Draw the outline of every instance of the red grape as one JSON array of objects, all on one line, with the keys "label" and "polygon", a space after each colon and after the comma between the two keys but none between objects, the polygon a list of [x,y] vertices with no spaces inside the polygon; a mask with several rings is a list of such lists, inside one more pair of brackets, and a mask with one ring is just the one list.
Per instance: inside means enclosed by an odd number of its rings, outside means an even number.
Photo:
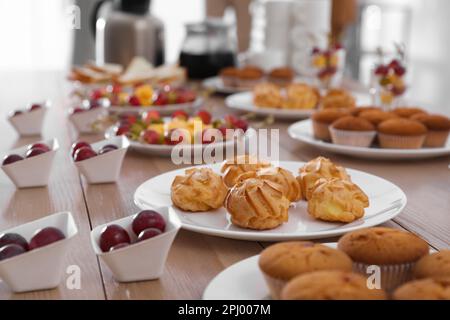
[{"label": "red grape", "polygon": [[84,141],[79,141],[74,143],[73,142],[71,149],[71,154],[73,158],[75,154],[75,153],[78,149],[83,147],[87,147],[91,148],[90,144]]},{"label": "red grape", "polygon": [[127,243],[123,242],[125,243],[120,243],[116,245],[111,247],[109,250],[110,251],[112,251],[124,248],[125,247],[129,246],[129,243]]},{"label": "red grape", "polygon": [[32,104],[29,110],[32,111],[37,110],[42,108],[43,107],[39,104]]},{"label": "red grape", "polygon": [[53,227],[47,227],[36,231],[34,235],[31,239],[29,245],[29,249],[31,250],[45,246],[60,240],[65,239],[65,236],[63,232],[57,228]]},{"label": "red grape", "polygon": [[160,230],[156,228],[147,228],[140,233],[138,237],[137,242],[139,242],[152,238],[161,234],[162,234],[161,230]]},{"label": "red grape", "polygon": [[14,244],[9,244],[0,248],[0,261],[3,260],[19,255],[27,251],[22,247],[18,245]]},{"label": "red grape", "polygon": [[130,243],[131,241],[129,235],[125,229],[120,226],[115,224],[110,225],[106,226],[102,229],[100,236],[99,243],[100,247],[103,252],[107,252],[113,247],[119,244],[124,243]]},{"label": "red grape", "polygon": [[166,223],[164,219],[160,214],[155,211],[151,210],[144,210],[137,214],[134,218],[132,223],[132,227],[134,234],[138,235],[144,230],[150,228],[154,228],[158,229],[162,232],[165,232]]},{"label": "red grape", "polygon": [[26,153],[26,158],[30,158],[47,152],[47,150],[40,148],[32,148],[34,149],[29,149]]},{"label": "red grape", "polygon": [[84,147],[80,148],[75,152],[74,159],[75,162],[86,160],[91,158],[97,156],[97,153],[89,147]]},{"label": "red grape", "polygon": [[28,150],[34,149],[36,148],[45,150],[47,152],[51,150],[49,146],[45,144],[41,143],[36,143],[28,146]]},{"label": "red grape", "polygon": [[3,160],[2,165],[7,165],[24,159],[23,157],[15,154],[13,154],[5,156]]},{"label": "red grape", "polygon": [[28,249],[28,243],[26,239],[20,235],[16,233],[5,233],[0,235],[0,248],[6,245],[11,244],[15,244],[21,246],[26,252]]}]

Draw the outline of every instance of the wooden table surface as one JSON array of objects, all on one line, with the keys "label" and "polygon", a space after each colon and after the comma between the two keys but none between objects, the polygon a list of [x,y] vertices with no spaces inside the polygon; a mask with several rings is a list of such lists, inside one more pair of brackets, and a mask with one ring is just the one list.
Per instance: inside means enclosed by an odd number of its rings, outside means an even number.
[{"label": "wooden table surface", "polygon": [[[71,143],[79,138],[67,119],[67,86],[64,82],[62,73],[45,72],[27,73],[1,73],[0,87],[4,89],[0,97],[0,154],[5,154],[10,149],[33,142],[40,138],[19,138],[6,120],[7,113],[31,101],[38,101],[44,98],[52,98],[53,106],[45,119],[44,139],[56,137],[61,145],[55,161],[49,187],[17,190],[4,173],[0,173],[0,231],[56,212],[68,210],[72,212],[80,231],[66,258],[66,265],[78,265],[81,269],[81,289],[68,289],[65,284],[67,273],[57,289],[20,294],[13,294],[4,283],[0,281],[0,299],[199,299],[210,280],[221,271],[236,262],[259,253],[268,243],[224,239],[181,230],[177,236],[171,249],[163,276],[159,280],[125,284],[116,283],[106,266],[99,262],[91,248],[89,234],[93,227],[140,211],[133,203],[133,194],[137,187],[146,180],[159,174],[177,168],[168,158],[152,157],[129,151],[126,156],[119,181],[115,184],[89,185],[78,173],[70,159],[69,150]],[[450,248],[450,184],[449,157],[418,161],[372,161],[340,156],[318,150],[295,141],[285,133],[289,123],[277,122],[270,126],[281,130],[280,160],[307,161],[321,154],[344,166],[368,172],[388,179],[403,189],[408,198],[408,204],[402,213],[386,225],[411,231],[421,236],[435,249]],[[217,96],[206,101],[216,115],[230,112],[223,104],[223,97]],[[101,134],[79,137],[90,142],[102,140]],[[337,239],[322,239],[323,242]]]}]

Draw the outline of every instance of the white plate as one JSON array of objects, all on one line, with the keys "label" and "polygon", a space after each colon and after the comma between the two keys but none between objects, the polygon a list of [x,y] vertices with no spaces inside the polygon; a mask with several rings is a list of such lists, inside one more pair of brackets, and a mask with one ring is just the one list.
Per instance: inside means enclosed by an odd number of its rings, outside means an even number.
[{"label": "white plate", "polygon": [[[310,239],[337,236],[351,231],[384,223],[399,214],[405,206],[407,201],[406,196],[400,188],[390,182],[379,177],[355,170],[347,169],[353,181],[360,186],[369,197],[370,203],[363,218],[348,224],[326,222],[317,220],[311,217],[306,210],[307,203],[303,200],[295,204],[289,209],[289,221],[276,229],[261,231],[246,229],[232,225],[224,207],[216,210],[200,213],[189,213],[176,208],[175,209],[182,223],[182,228],[201,233],[228,238],[257,241],[278,241],[294,239]],[[186,169],[179,169],[162,174],[143,183],[135,192],[134,201],[140,209],[162,207],[172,205],[170,194],[170,186],[176,175],[183,175]],[[296,174],[299,168],[305,164],[301,162],[280,161],[279,166],[289,170]],[[219,174],[221,163],[206,165]]]},{"label": "white plate", "polygon": [[[237,93],[230,96],[226,98],[225,102],[228,107],[234,109],[241,111],[247,112],[251,112],[260,115],[267,116],[271,115],[279,119],[283,119],[292,120],[308,118],[314,113],[315,109],[288,109],[276,108],[258,107],[254,105],[253,100],[253,93],[248,91],[247,92]],[[350,92],[355,97],[357,105],[367,105],[371,103],[371,99],[370,95],[356,92]]]},{"label": "white plate", "polygon": [[[236,263],[224,270],[211,280],[204,292],[203,297],[204,300],[270,300],[271,298],[263,276],[259,268],[258,263],[259,255],[256,255]],[[324,245],[334,248],[337,248],[337,243],[325,243]],[[436,252],[432,248],[429,253]]]},{"label": "white plate", "polygon": [[[134,150],[138,152],[150,155],[154,155],[167,157],[171,156],[173,150],[175,146],[167,145],[147,144],[136,141],[130,140],[130,149]],[[223,145],[223,148],[229,148],[234,146],[235,142],[234,140],[227,140],[227,141],[209,144],[194,144],[186,146],[186,148],[191,148],[191,154],[194,154],[203,150],[210,145],[210,148],[215,148],[219,145]],[[246,141],[257,133],[253,129],[249,128],[243,137]],[[115,136],[114,131],[114,125],[106,130],[105,137],[108,139]]]},{"label": "white plate", "polygon": [[293,123],[288,129],[289,135],[293,138],[323,150],[346,155],[363,158],[376,159],[392,159],[396,160],[405,159],[416,159],[429,158],[447,155],[450,155],[450,138],[447,142],[446,146],[441,148],[402,149],[383,149],[374,147],[370,148],[339,145],[315,139],[313,135],[312,123],[310,119]]},{"label": "white plate", "polygon": [[118,114],[125,113],[139,113],[149,111],[156,111],[163,115],[171,115],[175,111],[180,110],[184,110],[189,113],[199,107],[200,107],[203,102],[202,98],[198,97],[195,101],[189,103],[175,104],[170,104],[162,106],[116,106],[112,105],[106,108],[112,113]]}]

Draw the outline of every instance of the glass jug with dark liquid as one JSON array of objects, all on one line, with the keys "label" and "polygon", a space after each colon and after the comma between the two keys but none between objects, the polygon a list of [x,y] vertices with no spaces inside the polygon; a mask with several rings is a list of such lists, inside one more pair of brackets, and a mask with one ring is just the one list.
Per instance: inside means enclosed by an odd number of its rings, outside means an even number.
[{"label": "glass jug with dark liquid", "polygon": [[235,37],[232,36],[230,26],[226,24],[221,20],[215,19],[209,19],[200,23],[186,24],[186,37],[181,50],[180,59],[180,65],[186,68],[189,79],[203,79],[217,75],[222,68],[234,66],[236,62],[236,52]]}]

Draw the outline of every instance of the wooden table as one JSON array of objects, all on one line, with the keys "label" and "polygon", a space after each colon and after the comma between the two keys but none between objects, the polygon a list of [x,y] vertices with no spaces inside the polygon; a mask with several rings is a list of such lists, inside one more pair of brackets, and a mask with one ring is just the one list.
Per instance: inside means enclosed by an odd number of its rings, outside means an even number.
[{"label": "wooden table", "polygon": [[[72,246],[66,260],[67,265],[78,265],[81,269],[81,290],[68,290],[65,284],[66,274],[58,289],[21,294],[12,294],[5,284],[0,281],[0,299],[199,299],[210,280],[225,268],[236,262],[260,252],[268,243],[231,240],[208,236],[182,230],[178,235],[171,249],[164,274],[160,280],[126,284],[116,283],[106,266],[99,262],[91,248],[89,236],[90,230],[96,226],[135,213],[138,209],[133,202],[134,191],[145,180],[176,167],[168,158],[151,157],[129,151],[124,162],[120,178],[117,184],[89,185],[77,172],[69,157],[70,144],[77,139],[77,134],[67,121],[67,93],[61,73],[40,72],[36,73],[2,73],[0,87],[5,89],[0,96],[0,103],[2,116],[0,120],[0,154],[14,147],[30,143],[38,139],[19,139],[5,119],[8,112],[28,102],[50,97],[54,104],[45,121],[44,139],[56,137],[61,145],[54,166],[49,187],[17,190],[4,174],[0,173],[0,231],[56,212],[67,210],[72,211],[79,229],[79,234]],[[326,153],[304,145],[289,138],[286,131],[288,123],[278,122],[270,126],[281,130],[280,160],[294,160],[307,161],[321,154],[345,166],[365,171],[388,179],[402,188],[408,197],[408,203],[404,211],[395,219],[385,225],[409,230],[421,236],[435,249],[450,248],[450,186],[449,157],[419,161],[386,162],[362,160]],[[208,106],[212,106],[215,113],[229,112],[223,105],[223,97],[214,97],[208,101]],[[102,139],[102,135],[82,136],[82,139],[92,142]]]}]

